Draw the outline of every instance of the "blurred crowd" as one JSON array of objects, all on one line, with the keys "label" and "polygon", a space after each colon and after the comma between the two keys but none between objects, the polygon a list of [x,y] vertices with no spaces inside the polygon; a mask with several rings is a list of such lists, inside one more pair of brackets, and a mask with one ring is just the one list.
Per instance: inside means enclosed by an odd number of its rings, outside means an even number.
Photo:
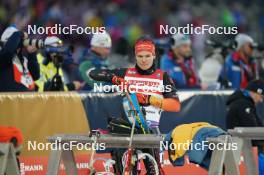
[{"label": "blurred crowd", "polygon": [[[264,28],[264,15],[262,11],[263,1],[254,1],[240,0],[231,2],[225,1],[181,1],[166,0],[162,1],[154,0],[141,0],[133,1],[123,0],[80,1],[60,0],[54,1],[32,0],[3,0],[0,5],[1,61],[0,59],[1,74],[0,81],[5,82],[0,91],[14,91],[35,90],[39,91],[56,90],[92,90],[93,83],[87,75],[87,71],[94,68],[110,68],[128,67],[134,64],[133,46],[136,39],[143,35],[150,35],[156,44],[157,52],[157,66],[168,73],[173,79],[178,89],[196,89],[211,90],[231,88],[244,88],[250,80],[263,78],[263,72],[264,64],[261,45],[264,38],[263,32]],[[53,26],[58,23],[67,26],[74,24],[81,26],[99,27],[103,25],[108,32],[104,35],[61,35],[57,36],[47,35],[35,35],[29,36],[24,32],[28,24],[40,26]],[[238,26],[239,35],[177,35],[169,36],[159,34],[159,25],[166,25],[175,26],[184,26],[189,23],[198,26],[205,24],[215,26]],[[45,38],[45,45],[52,48],[40,50],[22,42],[29,38]],[[14,84],[7,78],[11,76],[14,82],[22,82],[26,88]],[[208,39],[216,41],[221,44],[205,44]],[[225,41],[233,42],[232,46],[226,46]],[[13,70],[17,70],[13,77],[12,73]],[[102,47],[102,38],[105,39]]]}]

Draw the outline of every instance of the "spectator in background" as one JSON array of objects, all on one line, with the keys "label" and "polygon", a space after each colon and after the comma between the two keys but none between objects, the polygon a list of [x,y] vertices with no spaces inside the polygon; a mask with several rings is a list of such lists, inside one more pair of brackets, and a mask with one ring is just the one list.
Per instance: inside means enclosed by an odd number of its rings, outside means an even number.
[{"label": "spectator in background", "polygon": [[[227,102],[227,107],[228,105],[227,112],[226,123],[227,129],[232,129],[236,127],[264,127],[263,122],[259,116],[258,117],[256,106],[257,104],[263,102],[264,98],[264,81],[262,80],[252,80],[254,81],[250,82],[244,90],[236,90],[229,98]],[[262,140],[260,141],[253,141],[253,145],[258,146],[259,156],[259,172],[262,174],[264,171],[264,141]]]},{"label": "spectator in background", "polygon": [[38,62],[40,66],[40,79],[39,79],[35,82],[37,86],[37,90],[40,92],[47,91],[66,91],[79,90],[82,86],[82,85],[79,81],[75,81],[67,83],[65,83],[64,73],[61,66],[64,61],[68,55],[64,55],[67,54],[64,52],[70,52],[69,50],[67,51],[63,51],[63,47],[62,49],[63,44],[62,40],[55,36],[50,36],[52,37],[47,37],[45,40],[45,45],[52,48],[49,49],[54,51],[49,51],[45,50],[43,54],[38,52],[37,56]]},{"label": "spectator in background", "polygon": [[129,49],[130,49],[128,41],[123,37],[119,38],[115,46],[116,46],[114,52],[110,55],[108,59],[110,67],[109,65],[110,70],[111,69],[120,68],[128,67],[132,67],[134,65],[133,61],[135,60],[131,60],[134,58],[129,57]]},{"label": "spectator in background", "polygon": [[220,82],[224,82],[229,81],[232,88],[236,89],[237,88],[246,88],[249,82],[254,79],[258,78],[258,73],[255,60],[252,56],[253,55],[254,43],[253,39],[249,36],[245,34],[238,34],[235,39],[236,45],[236,51],[232,53],[227,57],[224,65],[221,72],[220,78]]},{"label": "spectator in background", "polygon": [[96,69],[101,69],[106,68],[108,67],[107,58],[109,56],[112,45],[112,43],[110,35],[106,32],[103,33],[93,34],[90,44],[91,48],[85,52],[83,56],[80,60],[79,70],[82,77],[85,83],[83,90],[92,90],[94,85],[97,82],[87,76],[91,70]]},{"label": "spectator in background", "polygon": [[224,58],[221,53],[221,50],[217,49],[213,52],[213,53],[204,60],[198,72],[201,86],[201,89],[206,90],[218,90],[221,88],[221,84],[218,81],[219,75],[221,71],[223,63],[224,63],[223,58]]},{"label": "spectator in background", "polygon": [[191,55],[191,41],[188,35],[181,34],[177,34],[172,36],[171,41],[172,39],[171,48],[168,53],[166,53],[162,56],[160,66],[162,70],[166,71],[173,80],[177,88],[185,89],[192,88],[197,88],[201,87],[199,85],[197,76],[195,70],[195,66],[194,61]]},{"label": "spectator in background", "polygon": [[39,77],[39,67],[36,56],[36,47],[31,45],[27,46],[23,46],[23,41],[28,37],[26,33],[18,30],[15,26],[9,26],[3,33],[1,37],[1,42],[3,46],[0,51],[0,92],[7,91],[31,91],[35,90],[35,85],[34,80],[37,80]]},{"label": "spectator in background", "polygon": [[261,61],[260,59],[260,75],[258,75],[262,78],[264,78],[264,59],[263,57]]},{"label": "spectator in background", "polygon": [[232,129],[235,127],[255,127],[259,126],[260,127],[264,126],[262,120],[258,117],[255,106],[259,103],[264,101],[264,81],[262,80],[252,80],[246,88],[241,90],[241,89],[236,90],[229,98],[227,102],[228,108],[227,116],[226,121],[227,127],[228,129]]}]

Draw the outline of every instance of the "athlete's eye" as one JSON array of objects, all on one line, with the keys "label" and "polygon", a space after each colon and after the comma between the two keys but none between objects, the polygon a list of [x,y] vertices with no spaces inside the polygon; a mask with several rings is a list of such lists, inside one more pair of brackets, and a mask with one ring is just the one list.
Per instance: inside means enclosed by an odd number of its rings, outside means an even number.
[{"label": "athlete's eye", "polygon": [[144,56],[147,58],[148,58],[152,55],[147,54],[149,55]]}]

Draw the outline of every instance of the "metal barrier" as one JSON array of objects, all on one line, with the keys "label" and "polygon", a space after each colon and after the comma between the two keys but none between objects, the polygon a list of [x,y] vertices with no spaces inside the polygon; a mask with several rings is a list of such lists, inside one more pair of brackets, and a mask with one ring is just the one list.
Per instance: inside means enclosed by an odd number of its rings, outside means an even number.
[{"label": "metal barrier", "polygon": [[[47,175],[58,175],[60,161],[62,160],[64,164],[66,173],[68,175],[76,175],[78,174],[75,160],[73,150],[69,149],[67,150],[52,150],[49,159],[48,166]],[[160,141],[163,141],[163,137],[161,136],[156,135],[152,134],[138,134],[134,136],[132,144],[132,147],[137,148],[160,148]],[[105,143],[105,147],[108,148],[127,148],[129,143],[130,137],[128,136],[103,135],[102,135],[97,139],[97,144],[104,143]],[[64,143],[68,143],[72,142],[85,144],[89,143],[92,144],[93,140],[87,135],[56,135],[51,137],[50,138],[49,136],[48,141],[55,143],[56,141],[62,144]]]},{"label": "metal barrier", "polygon": [[232,136],[221,136],[217,138],[210,138],[209,141],[216,143],[223,143],[227,144],[236,143],[238,150],[215,150],[213,151],[209,170],[208,175],[221,175],[224,167],[225,167],[225,175],[239,175],[239,166],[241,154],[242,153],[244,157],[247,175],[257,175],[259,174],[256,162],[254,158],[252,142],[254,140],[264,140],[264,127],[238,127],[227,131]]},{"label": "metal barrier", "polygon": [[242,145],[241,147],[245,162],[247,175],[257,175],[259,174],[256,162],[254,158],[254,156],[252,148],[252,140],[264,140],[264,127],[238,127],[228,131],[233,137],[237,137],[241,139],[242,139]]},{"label": "metal barrier", "polygon": [[[242,151],[244,156],[247,172],[248,175],[258,175],[258,170],[254,158],[252,148],[252,140],[264,140],[264,128],[236,128],[228,131],[233,137],[229,135],[222,135],[216,138],[208,138],[209,143],[221,143],[223,146],[228,144],[237,143],[237,150],[229,149],[217,149],[213,150],[209,170],[207,175],[222,175],[223,171],[223,167],[225,167],[225,175],[239,175],[239,165],[241,153]],[[77,175],[77,169],[74,157],[74,154],[72,150],[52,150],[49,159],[47,175],[58,175],[60,161],[62,160],[65,166],[66,172],[67,175]],[[132,147],[137,148],[160,148],[160,141],[163,141],[163,136],[151,134],[146,135],[138,134],[133,137]],[[105,148],[127,148],[129,143],[130,137],[128,136],[103,135],[98,138],[97,143],[105,143]],[[93,140],[87,135],[54,135],[56,136],[49,137],[48,140],[53,143],[59,140],[61,144],[62,143],[67,143],[72,142],[85,144],[88,143],[92,144]]]},{"label": "metal barrier", "polygon": [[19,171],[18,163],[16,157],[16,153],[15,149],[11,143],[0,143],[0,175],[18,175],[20,174]]},{"label": "metal barrier", "polygon": [[228,175],[238,175],[240,174],[239,169],[239,165],[240,151],[236,150],[228,149],[225,148],[225,145],[231,144],[235,142],[231,136],[229,135],[223,135],[216,138],[209,138],[208,141],[212,143],[218,144],[221,143],[221,149],[217,149],[213,150],[210,165],[208,175],[223,175],[223,169],[225,169],[225,174]]}]

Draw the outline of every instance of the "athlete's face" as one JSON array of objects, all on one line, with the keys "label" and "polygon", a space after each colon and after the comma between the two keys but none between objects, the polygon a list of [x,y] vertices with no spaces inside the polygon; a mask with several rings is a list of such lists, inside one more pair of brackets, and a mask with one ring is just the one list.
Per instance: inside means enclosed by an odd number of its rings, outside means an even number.
[{"label": "athlete's face", "polygon": [[153,64],[155,58],[155,54],[154,56],[151,52],[147,51],[141,51],[137,53],[136,56],[137,65],[143,70],[146,70],[150,68]]}]

